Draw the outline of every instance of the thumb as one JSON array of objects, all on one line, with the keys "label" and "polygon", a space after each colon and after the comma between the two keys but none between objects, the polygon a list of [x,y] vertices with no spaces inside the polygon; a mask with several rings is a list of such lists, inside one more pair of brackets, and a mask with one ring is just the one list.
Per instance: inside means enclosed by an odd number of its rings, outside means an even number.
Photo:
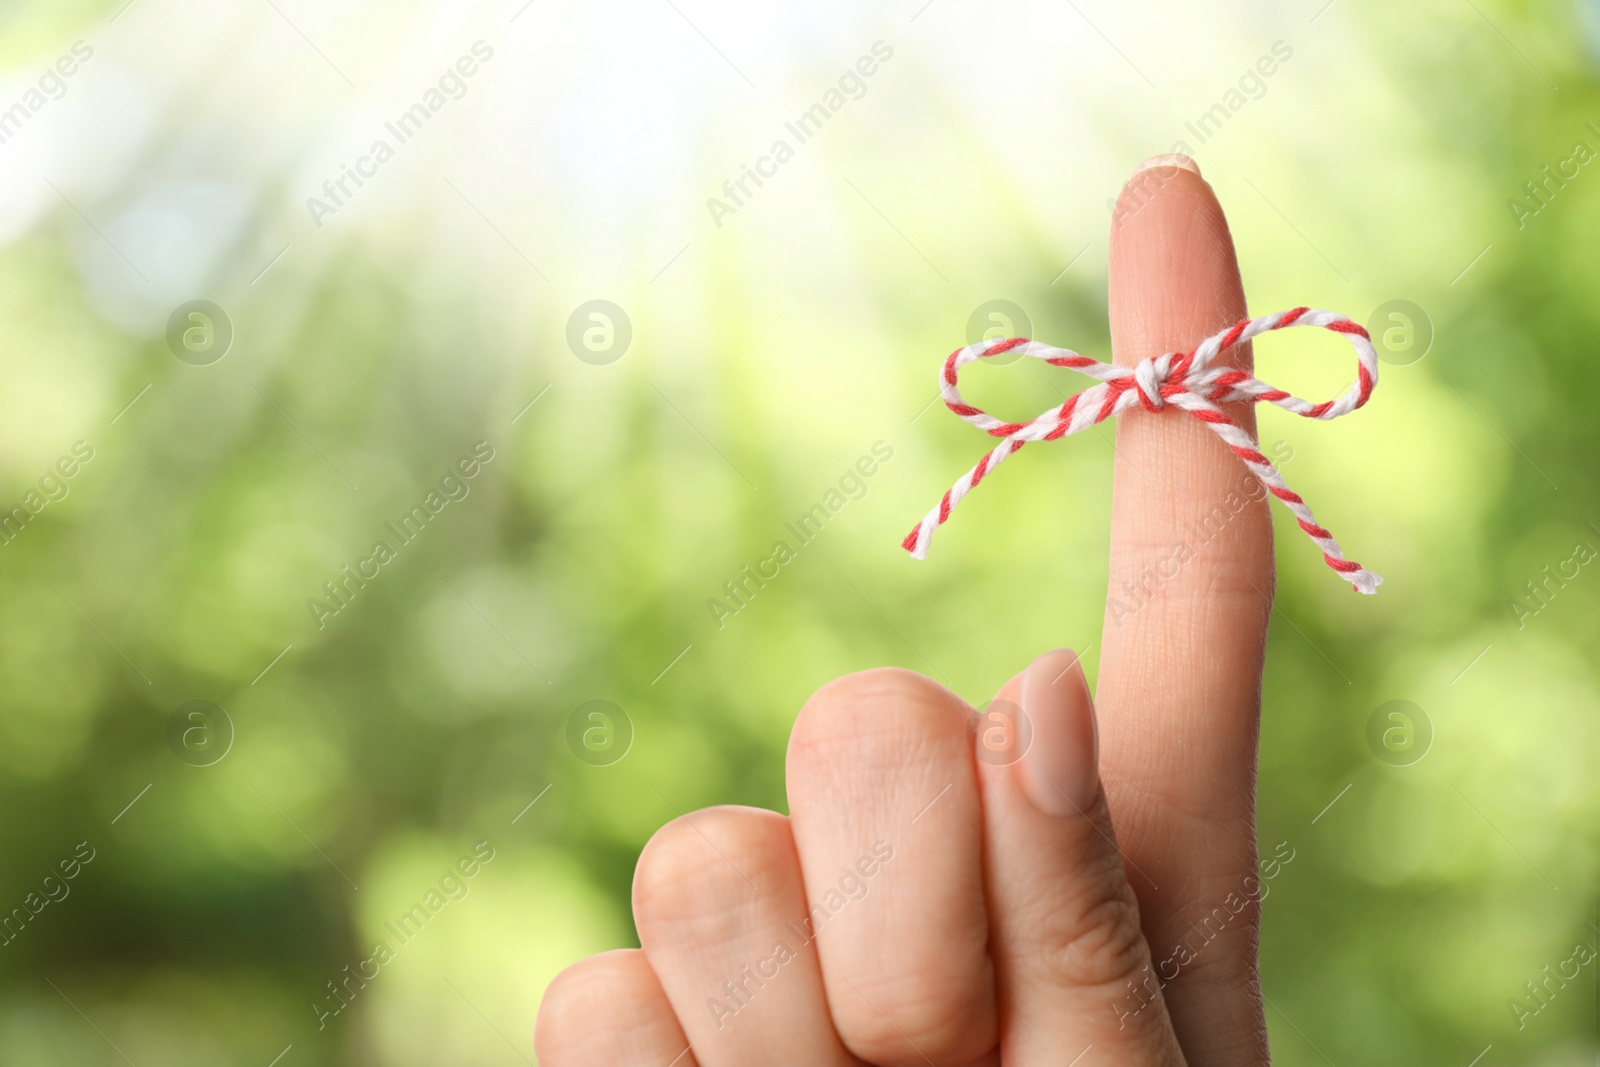
[{"label": "thumb", "polygon": [[1063,650],[1043,654],[1003,690],[978,726],[978,755],[986,834],[986,885],[1000,1013],[1001,1059],[1009,1067],[1058,1067],[1093,1046],[1100,1062],[1167,1067],[1184,1063],[1164,1005],[1140,923],[1137,901],[1115,839],[1096,764],[1096,728],[1092,701],[1075,652]]}]

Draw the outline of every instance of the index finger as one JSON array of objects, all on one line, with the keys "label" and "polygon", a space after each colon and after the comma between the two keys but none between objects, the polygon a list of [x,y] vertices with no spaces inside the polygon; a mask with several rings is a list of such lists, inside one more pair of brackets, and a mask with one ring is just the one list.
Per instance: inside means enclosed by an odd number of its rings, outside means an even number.
[{"label": "index finger", "polygon": [[[1100,711],[1103,776],[1115,824],[1128,852],[1152,959],[1176,1031],[1191,1065],[1267,1063],[1265,1031],[1255,981],[1258,902],[1248,890],[1256,870],[1254,791],[1264,644],[1274,577],[1270,518],[1264,492],[1238,458],[1200,421],[1171,406],[1155,414],[1133,407],[1117,424],[1109,586],[1097,700]],[[1168,352],[1188,352],[1209,335],[1246,318],[1246,304],[1231,238],[1221,206],[1191,160],[1160,156],[1139,170],[1121,193],[1111,233],[1110,316],[1114,361],[1125,367]],[[1244,371],[1252,368],[1250,346],[1240,343],[1219,358]],[[1247,405],[1228,408],[1229,416],[1253,435],[1254,412]]]}]

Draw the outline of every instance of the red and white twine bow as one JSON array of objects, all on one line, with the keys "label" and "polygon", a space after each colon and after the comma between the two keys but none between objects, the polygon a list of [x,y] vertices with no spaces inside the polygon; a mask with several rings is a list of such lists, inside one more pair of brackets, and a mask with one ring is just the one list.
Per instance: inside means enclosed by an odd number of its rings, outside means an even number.
[{"label": "red and white twine bow", "polygon": [[[914,558],[925,558],[934,530],[948,519],[955,506],[995,467],[1030,441],[1051,441],[1084,430],[1140,403],[1153,414],[1172,404],[1208,425],[1246,465],[1265,488],[1293,511],[1302,529],[1322,549],[1325,561],[1359,592],[1372,595],[1383,579],[1346,557],[1329,531],[1318,525],[1309,507],[1260,451],[1256,440],[1217,406],[1222,403],[1266,402],[1308,418],[1329,421],[1365,405],[1378,379],[1377,356],[1366,329],[1342,315],[1301,307],[1241,322],[1204,340],[1191,351],[1147,358],[1131,369],[1101,362],[1028,339],[1012,339],[967,346],[952,353],[943,365],[940,388],[945,405],[962,419],[1003,440],[963,475],[901,544]],[[1319,326],[1344,335],[1354,346],[1358,361],[1358,380],[1339,398],[1314,405],[1242,372],[1210,365],[1220,353],[1257,335],[1293,326]],[[1010,352],[1041,359],[1053,366],[1068,367],[1100,381],[1027,423],[1004,423],[964,401],[956,387],[958,369],[973,361]]]}]

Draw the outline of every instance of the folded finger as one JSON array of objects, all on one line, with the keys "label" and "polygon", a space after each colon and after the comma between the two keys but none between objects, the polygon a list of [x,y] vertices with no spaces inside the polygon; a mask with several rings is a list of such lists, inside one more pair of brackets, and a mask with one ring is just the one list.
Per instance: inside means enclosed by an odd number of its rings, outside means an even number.
[{"label": "folded finger", "polygon": [[665,1067],[698,1067],[679,1022],[644,954],[638,950],[619,950],[587,958],[561,972],[547,990],[541,1002],[535,1032],[535,1052],[541,1067]]},{"label": "folded finger", "polygon": [[791,737],[787,791],[832,1014],[841,1037],[858,1056],[881,1067],[968,1063],[988,1053],[995,1044],[996,1018],[982,870],[982,824],[971,744],[973,709],[945,688],[908,671],[875,669],[832,682],[807,702]]},{"label": "folded finger", "polygon": [[701,1067],[747,1067],[752,1064],[791,1063],[801,1067],[861,1067],[842,1045],[831,1023],[812,937],[806,929],[807,904],[788,819],[776,813],[750,808],[711,808],[674,820],[654,836],[640,857],[634,888],[634,914],[643,949]]}]

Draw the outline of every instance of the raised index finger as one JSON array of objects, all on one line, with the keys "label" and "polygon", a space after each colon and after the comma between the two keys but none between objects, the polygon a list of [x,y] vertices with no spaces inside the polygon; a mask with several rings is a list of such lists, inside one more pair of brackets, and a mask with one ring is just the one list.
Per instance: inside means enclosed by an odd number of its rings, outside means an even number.
[{"label": "raised index finger", "polygon": [[[1180,1042],[1192,1067],[1267,1063],[1265,1032],[1256,986],[1254,788],[1264,643],[1274,577],[1271,528],[1265,494],[1236,456],[1201,422],[1173,406],[1152,414],[1136,406],[1117,425],[1109,589],[1099,683],[1103,776],[1114,819],[1127,851],[1154,964]],[[1115,362],[1126,367],[1167,352],[1184,351],[1246,317],[1246,305],[1227,221],[1211,189],[1189,159],[1169,156],[1169,165],[1142,168],[1123,190],[1111,228],[1110,317]],[[1238,345],[1218,358],[1246,371],[1252,366],[1249,345]],[[1253,434],[1254,415],[1248,407],[1227,412]]]}]

